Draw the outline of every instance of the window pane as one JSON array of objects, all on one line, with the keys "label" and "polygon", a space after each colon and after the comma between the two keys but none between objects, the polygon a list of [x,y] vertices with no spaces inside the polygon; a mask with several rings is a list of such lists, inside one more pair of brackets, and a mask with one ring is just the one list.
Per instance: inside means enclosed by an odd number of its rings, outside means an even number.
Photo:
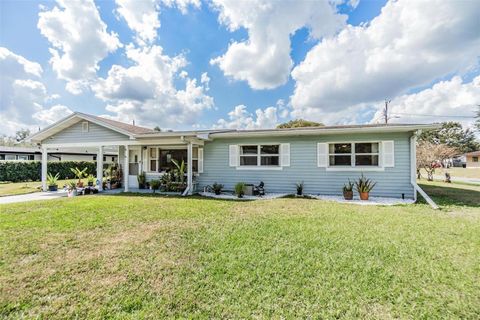
[{"label": "window pane", "polygon": [[156,156],[156,148],[150,148],[150,156],[151,158],[155,158]]},{"label": "window pane", "polygon": [[329,147],[329,153],[342,154],[352,153],[351,152],[351,144],[349,143],[343,143],[341,144],[330,144]]},{"label": "window pane", "polygon": [[356,155],[355,160],[355,165],[358,166],[378,166],[378,155]]},{"label": "window pane", "polygon": [[378,153],[379,149],[378,147],[378,143],[356,143],[355,146],[355,153]]},{"label": "window pane", "polygon": [[240,165],[243,166],[252,166],[250,165],[256,166],[257,164],[257,157],[247,156],[241,156],[240,159]]},{"label": "window pane", "polygon": [[330,164],[330,166],[350,166],[351,164],[351,156],[349,155],[334,155],[336,156],[331,155],[329,158]]},{"label": "window pane", "polygon": [[251,146],[241,146],[241,154],[257,154],[258,150],[257,146],[255,145]]},{"label": "window pane", "polygon": [[279,145],[262,145],[261,148],[261,154],[279,154]]},{"label": "window pane", "polygon": [[262,156],[261,159],[261,165],[264,166],[278,166],[279,164],[279,156]]},{"label": "window pane", "polygon": [[150,160],[150,171],[156,171],[156,165],[157,161],[155,160]]}]

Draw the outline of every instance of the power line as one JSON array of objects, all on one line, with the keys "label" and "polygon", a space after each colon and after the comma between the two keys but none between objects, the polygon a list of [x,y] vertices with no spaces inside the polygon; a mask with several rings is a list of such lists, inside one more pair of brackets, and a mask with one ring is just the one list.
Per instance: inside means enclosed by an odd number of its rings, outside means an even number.
[{"label": "power line", "polygon": [[421,116],[428,117],[436,117],[453,118],[473,118],[476,116],[468,116],[450,115],[443,115],[425,114],[419,114],[401,113],[391,113],[389,114],[398,115],[414,116],[418,116],[423,117]]}]

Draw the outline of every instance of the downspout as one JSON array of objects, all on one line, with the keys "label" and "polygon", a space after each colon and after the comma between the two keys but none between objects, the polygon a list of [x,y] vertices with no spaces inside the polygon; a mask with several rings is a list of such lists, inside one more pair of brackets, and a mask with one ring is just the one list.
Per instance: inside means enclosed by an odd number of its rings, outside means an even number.
[{"label": "downspout", "polygon": [[411,164],[410,162],[411,170],[411,183],[414,188],[414,199],[416,202],[417,198],[417,191],[422,196],[433,209],[439,209],[438,205],[434,202],[416,182],[416,138],[413,134],[410,138],[410,142]]}]

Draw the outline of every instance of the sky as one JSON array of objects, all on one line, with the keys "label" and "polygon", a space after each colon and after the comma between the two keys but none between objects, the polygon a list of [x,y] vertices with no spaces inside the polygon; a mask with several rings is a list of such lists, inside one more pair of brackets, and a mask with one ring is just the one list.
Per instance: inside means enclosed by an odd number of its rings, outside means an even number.
[{"label": "sky", "polygon": [[93,114],[148,127],[158,126],[163,129],[256,128],[271,128],[279,123],[298,118],[321,122],[327,125],[383,122],[382,111],[385,99],[389,100],[389,122],[424,123],[453,120],[471,127],[480,101],[480,0],[392,1],[353,0],[269,1],[204,0],[28,1],[0,0],[0,134],[11,135],[21,128],[27,128],[35,132],[75,111]]}]

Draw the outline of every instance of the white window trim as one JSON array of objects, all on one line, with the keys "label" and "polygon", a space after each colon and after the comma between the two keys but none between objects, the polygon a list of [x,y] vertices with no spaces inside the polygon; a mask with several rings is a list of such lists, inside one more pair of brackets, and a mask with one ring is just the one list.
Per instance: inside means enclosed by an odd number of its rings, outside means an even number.
[{"label": "white window trim", "polygon": [[[283,166],[281,166],[281,154],[280,149],[281,143],[274,142],[276,143],[264,143],[258,144],[254,143],[248,144],[238,144],[238,148],[237,163],[236,170],[283,170]],[[264,156],[277,156],[279,160],[279,165],[261,165],[261,158],[262,156],[260,150],[261,146],[265,146],[268,145],[277,145],[279,149],[279,154],[274,154],[262,155]],[[241,165],[240,159],[242,156],[251,157],[257,157],[257,165]],[[257,155],[252,154],[248,154],[244,155],[241,152],[243,146],[257,146]]]},{"label": "white window trim", "polygon": [[[382,141],[374,140],[376,141],[341,141],[325,142],[327,145],[328,154],[327,155],[327,164],[326,171],[359,171],[357,172],[364,171],[386,171],[383,165],[382,154]],[[379,163],[378,166],[355,166],[355,157],[357,154],[355,152],[355,143],[378,143],[378,147],[379,149],[378,153],[359,153],[358,155],[378,155],[378,159]],[[335,155],[330,152],[330,144],[343,144],[343,143],[352,145],[352,152],[347,155],[351,156],[351,166],[330,166],[330,155]]]},{"label": "white window trim", "polygon": [[[186,148],[185,147],[169,146],[152,146],[154,147],[147,146],[147,156],[148,160],[147,169],[149,170],[145,171],[150,174],[156,174],[154,173],[161,174],[158,171],[160,163],[160,151],[168,149],[169,150],[186,150]],[[152,171],[151,168],[151,160],[155,160],[156,162],[156,171]],[[156,157],[151,157],[150,149],[156,149]],[[192,156],[192,163],[194,162],[193,161],[197,161],[197,171],[198,169],[198,150],[197,152],[197,157]],[[194,173],[199,173],[196,171],[194,171]],[[199,147],[195,147],[193,148],[198,148],[199,150]]]}]

